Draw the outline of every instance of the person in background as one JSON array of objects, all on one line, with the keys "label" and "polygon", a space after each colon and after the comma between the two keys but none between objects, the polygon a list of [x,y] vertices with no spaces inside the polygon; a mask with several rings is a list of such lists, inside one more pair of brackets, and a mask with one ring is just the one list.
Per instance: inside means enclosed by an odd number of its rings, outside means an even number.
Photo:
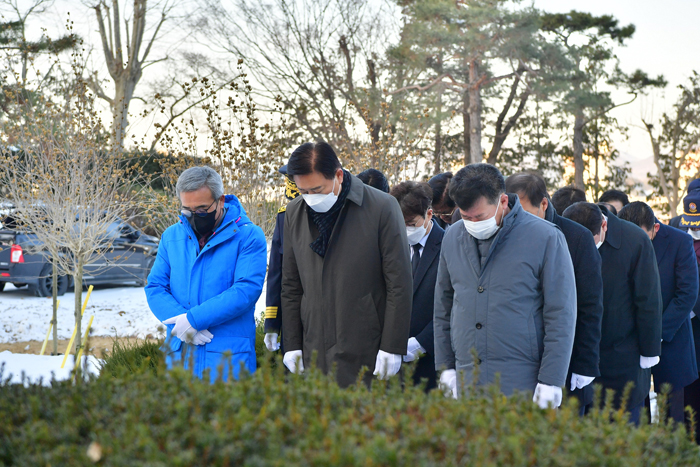
[{"label": "person in background", "polygon": [[[683,226],[681,224],[681,219],[685,216],[689,218],[694,217],[689,215],[684,210],[684,214],[673,218],[669,221],[669,225],[676,228],[681,230],[688,231],[689,230],[687,225]],[[700,178],[692,180],[687,187],[687,191],[688,195],[700,193]]]},{"label": "person in background", "polygon": [[[655,392],[660,393],[663,385],[667,383],[672,386],[668,401],[668,415],[677,422],[682,424],[685,418],[684,409],[684,388],[699,378],[695,351],[690,314],[698,298],[698,269],[691,237],[683,232],[658,222],[651,207],[642,202],[632,202],[621,210],[618,217],[639,226],[651,239],[655,252],[661,284],[661,290],[663,303],[661,355],[659,364],[652,368],[652,372]],[[649,408],[649,399],[647,395],[646,403]]]},{"label": "person in background", "polygon": [[[459,209],[464,222],[448,229],[443,240],[435,292],[434,321],[436,368],[441,369],[440,383],[456,397],[461,388],[468,388],[474,377],[474,364],[479,366],[478,386],[494,383],[500,374],[500,389],[507,396],[517,390],[534,392],[533,401],[543,408],[560,406],[573,346],[576,318],[576,295],[574,271],[564,236],[554,225],[524,212],[516,195],[506,195],[504,178],[494,165],[478,163],[463,167],[450,182],[449,192]],[[465,386],[458,384],[458,379],[464,379]]]},{"label": "person in background", "polygon": [[[700,205],[700,182],[696,188],[689,190],[683,201],[684,210],[679,223],[682,220],[686,227],[679,227],[679,229],[686,229],[693,241],[693,246],[696,262],[700,268],[700,218],[698,208]],[[700,444],[700,425],[698,414],[700,414],[700,379],[685,387],[684,396],[685,404],[693,409],[695,413],[695,425],[696,441]],[[696,361],[700,361],[700,296],[690,313],[692,330],[696,355]],[[686,422],[689,430],[690,428],[690,421],[687,417]],[[691,186],[697,181],[691,182]]]},{"label": "person in background", "polygon": [[557,214],[561,216],[568,207],[578,202],[586,202],[586,196],[584,191],[571,186],[567,186],[559,189],[552,195],[551,200]]},{"label": "person in background", "polygon": [[384,174],[378,170],[371,168],[360,173],[357,177],[359,179],[366,185],[370,186],[381,191],[385,193],[389,193],[390,189],[389,184]]},{"label": "person in background", "polygon": [[281,300],[285,353],[282,362],[294,373],[302,372],[315,359],[316,366],[325,373],[334,368],[339,386],[345,387],[355,383],[363,366],[371,370],[364,375],[365,383],[370,384],[373,374],[381,378],[389,378],[398,372],[407,349],[411,317],[412,291],[411,266],[404,219],[398,203],[394,197],[365,185],[342,168],[334,150],[328,143],[304,143],[293,151],[286,169],[302,194],[288,205],[285,218],[284,235],[284,253]]},{"label": "person in background", "polygon": [[613,389],[615,393],[614,403],[616,408],[621,407],[621,399],[626,385],[631,381],[634,385],[625,408],[630,414],[630,422],[639,423],[641,409],[650,389],[651,372],[650,368],[658,363],[661,350],[662,324],[662,301],[659,275],[653,246],[644,231],[632,223],[620,219],[595,204],[581,202],[572,205],[564,211],[563,216],[576,222],[591,230],[602,260],[603,294],[603,318],[600,349],[600,377],[595,380],[606,389]]},{"label": "person in background", "polygon": [[[145,291],[149,306],[154,315],[167,326],[166,363],[170,368],[176,361],[188,368],[193,364],[192,372],[201,379],[207,369],[212,383],[219,377],[226,381],[230,376],[237,380],[242,365],[251,373],[256,370],[255,340],[256,332],[254,312],[256,303],[262,291],[266,271],[267,245],[263,230],[251,222],[237,198],[232,195],[224,195],[224,186],[220,175],[210,167],[191,167],[181,174],[176,185],[176,192],[182,207],[179,222],[169,227],[162,235],[156,259],[149,275]],[[192,344],[191,349],[185,355],[186,344]]]},{"label": "person in background", "polygon": [[404,358],[404,362],[418,361],[413,377],[415,384],[419,384],[422,379],[426,379],[426,391],[437,387],[437,378],[435,369],[433,311],[435,288],[441,245],[444,234],[444,230],[434,222],[431,206],[432,198],[432,190],[428,184],[411,181],[405,181],[393,187],[390,194],[396,198],[401,208],[406,227],[408,243],[410,248],[413,282],[413,302],[407,354]]},{"label": "person in background", "polygon": [[[282,331],[281,288],[284,228],[284,222],[286,210],[286,205],[280,208],[278,212],[270,248],[266,292],[266,307],[264,325],[264,342],[268,351],[276,351],[280,349],[279,339]],[[285,176],[285,197],[288,201],[292,201],[299,195],[299,191],[294,182],[287,175],[287,166],[283,165],[278,171]]]},{"label": "person in background", "polygon": [[457,211],[456,206],[449,194],[448,186],[453,176],[452,172],[444,172],[434,176],[427,182],[433,191],[432,207],[434,214],[434,222],[444,230],[453,223],[455,214]]},{"label": "person in background", "polygon": [[616,212],[619,213],[622,209],[622,208],[630,203],[629,199],[627,194],[619,190],[612,189],[606,191],[602,193],[598,200],[598,202],[608,203],[615,207]]},{"label": "person in background", "polygon": [[601,269],[601,260],[591,233],[584,227],[575,222],[558,215],[549,200],[544,179],[538,175],[530,173],[519,173],[506,178],[506,192],[517,194],[523,209],[531,214],[555,224],[564,234],[573,265],[576,282],[576,298],[577,302],[576,329],[572,354],[567,375],[567,389],[580,400],[582,415],[586,406],[592,404],[594,395],[592,383],[596,377],[600,376],[599,367],[599,356],[603,310],[603,285]]},{"label": "person in background", "polygon": [[604,207],[605,208],[611,213],[617,216],[618,212],[616,208],[612,204],[604,202],[597,202],[599,203],[595,203],[600,207]]}]

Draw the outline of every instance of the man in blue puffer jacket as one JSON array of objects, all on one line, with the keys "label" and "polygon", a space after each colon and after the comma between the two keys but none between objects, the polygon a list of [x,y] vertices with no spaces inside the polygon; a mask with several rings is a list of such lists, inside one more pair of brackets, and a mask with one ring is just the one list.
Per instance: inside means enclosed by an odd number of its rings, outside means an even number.
[{"label": "man in blue puffer jacket", "polygon": [[[167,326],[166,362],[169,369],[176,362],[181,362],[201,378],[205,370],[209,370],[211,382],[217,380],[219,368],[223,368],[222,380],[227,380],[230,366],[234,380],[238,378],[242,365],[251,373],[256,370],[254,308],[262,290],[266,269],[267,250],[265,237],[261,229],[250,221],[236,196],[223,194],[224,188],[220,175],[209,167],[193,167],[182,172],[175,189],[182,205],[182,214],[177,224],[171,226],[163,233],[156,258],[145,289],[149,306],[154,315]],[[224,360],[227,351],[231,357]]]}]

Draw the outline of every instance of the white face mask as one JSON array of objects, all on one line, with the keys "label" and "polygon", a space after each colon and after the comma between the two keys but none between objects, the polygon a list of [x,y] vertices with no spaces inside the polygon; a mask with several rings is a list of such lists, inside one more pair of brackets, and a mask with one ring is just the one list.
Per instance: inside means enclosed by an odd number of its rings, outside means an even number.
[{"label": "white face mask", "polygon": [[700,240],[700,230],[693,230],[689,229],[688,232],[694,240]]},{"label": "white face mask", "polygon": [[423,225],[419,226],[407,226],[406,229],[407,233],[408,243],[412,246],[419,243],[426,234],[428,229]]},{"label": "white face mask", "polygon": [[[601,240],[596,244],[596,248],[599,249],[602,245],[604,243],[604,239],[602,230],[602,226],[601,228]],[[603,215],[603,219],[607,222],[608,219],[607,216]]]},{"label": "white face mask", "polygon": [[602,245],[605,242],[602,240],[596,244],[596,248],[599,249]]},{"label": "white face mask", "polygon": [[309,207],[315,211],[319,213],[325,213],[334,205],[338,198],[338,195],[334,194],[334,191],[336,178],[334,176],[333,186],[331,191],[327,194],[302,194],[302,196]]},{"label": "white face mask", "polygon": [[496,212],[493,217],[485,220],[476,222],[463,219],[463,222],[468,233],[477,239],[482,240],[488,239],[495,234],[499,227],[496,221],[496,217],[498,213],[498,210],[501,204],[500,199],[499,201]]}]

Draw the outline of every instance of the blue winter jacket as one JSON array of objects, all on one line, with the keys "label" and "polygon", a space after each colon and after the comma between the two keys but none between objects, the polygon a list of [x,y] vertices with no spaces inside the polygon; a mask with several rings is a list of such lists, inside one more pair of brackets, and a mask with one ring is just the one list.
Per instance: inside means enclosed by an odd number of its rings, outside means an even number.
[{"label": "blue winter jacket", "polygon": [[[170,334],[174,325],[167,325],[166,362],[169,368],[177,361],[184,360],[185,369],[192,363],[194,374],[201,378],[205,369],[209,370],[212,383],[217,378],[219,367],[223,368],[222,380],[227,380],[230,366],[233,373],[233,378],[237,379],[242,365],[251,373],[256,370],[254,308],[262,290],[266,269],[267,249],[265,237],[261,229],[250,221],[238,199],[228,194],[225,198],[226,213],[222,222],[201,251],[195,234],[186,218],[181,215],[179,223],[171,226],[163,233],[155,262],[149,276],[145,290],[150,309],[161,322],[186,312],[190,324],[197,330],[209,330],[214,336],[209,344],[199,346],[183,344],[181,340]],[[231,359],[224,361],[225,352],[230,352]]]}]

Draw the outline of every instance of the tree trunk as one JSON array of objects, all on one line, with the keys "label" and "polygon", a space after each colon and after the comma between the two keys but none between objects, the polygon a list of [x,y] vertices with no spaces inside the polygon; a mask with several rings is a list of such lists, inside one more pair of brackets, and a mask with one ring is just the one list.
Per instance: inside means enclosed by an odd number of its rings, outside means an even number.
[{"label": "tree trunk", "polygon": [[599,155],[600,157],[599,150],[599,128],[596,121],[594,149],[595,169],[594,192],[594,201],[597,201],[598,197],[599,189]]},{"label": "tree trunk", "polygon": [[[79,260],[77,269],[74,275],[74,280],[75,284],[74,289],[75,293],[74,314],[76,325],[76,337],[75,354],[76,356],[82,346],[82,331],[81,327],[82,319],[82,291],[83,269],[83,262]],[[75,365],[79,365],[78,361]]]},{"label": "tree trunk", "polygon": [[464,131],[463,129],[464,151],[464,166],[468,165],[470,162],[470,151],[471,141],[470,134],[471,130],[469,110],[469,92],[465,91],[463,95],[463,106],[462,110],[463,118],[463,123]]},{"label": "tree trunk", "polygon": [[574,187],[585,191],[584,179],[583,178],[584,170],[583,151],[584,153],[583,142],[583,129],[585,125],[585,119],[582,111],[577,111],[575,115],[575,120],[573,140],[573,154],[575,174],[574,175]]},{"label": "tree trunk", "polygon": [[437,119],[435,131],[434,163],[434,175],[441,173],[442,139],[441,117],[442,107],[442,95],[440,90],[437,97],[438,98],[437,102],[436,113]]},{"label": "tree trunk", "polygon": [[115,95],[112,112],[113,112],[112,133],[114,135],[115,147],[121,149],[123,148],[126,129],[128,125],[128,110],[130,102],[133,97],[135,87],[139,78],[134,79],[130,77],[126,77],[119,80],[115,80]]},{"label": "tree trunk", "polygon": [[57,295],[58,289],[58,269],[54,261],[52,265],[52,289],[53,311],[52,318],[51,322],[53,330],[53,348],[52,355],[57,355],[58,352],[57,343],[58,338],[57,333],[57,314],[58,300]]},{"label": "tree trunk", "polygon": [[470,85],[469,92],[470,147],[469,154],[470,163],[475,163],[482,162],[483,156],[481,145],[481,112],[482,108],[480,96],[480,86],[478,82],[480,78],[479,65],[477,61],[473,60],[470,64],[469,71],[469,81]]}]

